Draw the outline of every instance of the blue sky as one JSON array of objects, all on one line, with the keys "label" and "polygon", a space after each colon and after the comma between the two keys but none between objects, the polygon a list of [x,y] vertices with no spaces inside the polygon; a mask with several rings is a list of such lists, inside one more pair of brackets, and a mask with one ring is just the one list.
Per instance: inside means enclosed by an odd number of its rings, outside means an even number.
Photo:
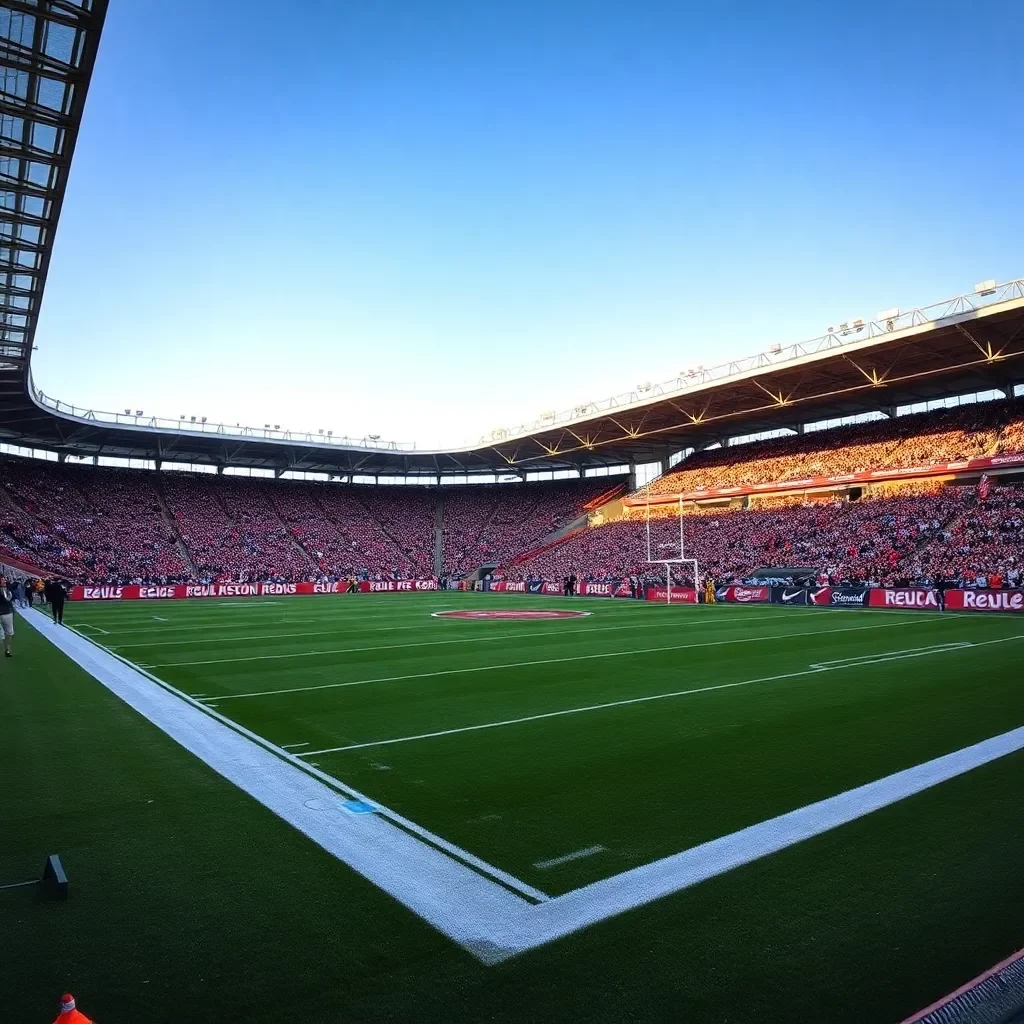
[{"label": "blue sky", "polygon": [[112,0],[58,238],[33,362],[37,383],[49,394],[84,405],[236,421],[452,444],[680,371],[821,333],[830,322],[957,295],[982,279],[1024,276],[1021,169],[1024,164],[1024,63],[1018,57],[1024,10],[1018,2],[862,2],[855,4],[577,0],[511,3],[376,0],[372,3],[177,0],[172,9],[158,0]]}]

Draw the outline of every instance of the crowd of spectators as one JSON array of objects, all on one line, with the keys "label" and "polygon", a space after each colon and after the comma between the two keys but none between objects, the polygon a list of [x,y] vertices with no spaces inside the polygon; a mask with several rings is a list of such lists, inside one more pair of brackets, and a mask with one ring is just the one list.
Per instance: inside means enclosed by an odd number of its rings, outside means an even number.
[{"label": "crowd of spectators", "polygon": [[[435,553],[441,540],[440,576],[457,580],[483,565],[498,565],[506,578],[617,580],[634,573],[648,578],[660,572],[648,563],[646,508],[639,506],[617,521],[586,526],[587,507],[609,491],[608,478],[449,488],[360,486],[181,473],[136,471],[8,458],[0,463],[0,548],[44,572],[79,582],[144,583],[424,578],[435,575]],[[871,484],[870,493],[855,502],[829,496],[756,495],[745,509],[688,505],[684,523],[685,552],[719,581],[741,580],[761,566],[812,566],[833,581],[926,582],[941,579],[977,583],[982,577],[1021,582],[1024,556],[1024,490],[996,486],[984,501],[973,487],[952,487],[924,479]],[[928,464],[1024,450],[1024,399],[979,404],[697,453],[650,486],[659,493]],[[657,509],[650,558],[679,557],[677,507]],[[578,529],[559,544],[551,538],[573,524]]]},{"label": "crowd of spectators", "polygon": [[[79,582],[129,583],[231,582],[425,578],[433,576],[439,496],[435,488],[351,486],[201,474],[161,473],[10,459],[0,464],[0,545],[9,555]],[[486,562],[508,560],[538,545],[552,532],[583,514],[585,504],[609,490],[607,478],[596,480],[547,482],[446,489],[442,503],[444,558],[441,575],[457,579]]]},{"label": "crowd of spectators", "polygon": [[695,452],[650,485],[650,493],[659,494],[797,480],[887,469],[902,469],[1024,451],[1024,399],[971,404],[952,408]]},{"label": "crowd of spectators", "polygon": [[[947,487],[936,491],[829,503],[802,503],[768,509],[726,511],[683,518],[685,556],[698,559],[700,571],[722,582],[739,582],[764,567],[813,567],[835,584],[865,582],[886,586],[909,584],[929,585],[939,580],[975,585],[995,574],[1004,581],[1020,581],[1024,560],[1024,487],[995,487],[983,502],[974,487]],[[589,529],[507,570],[510,579],[560,579],[574,571],[587,580],[616,581],[634,573],[646,577],[659,576],[663,570],[647,561],[647,523],[645,517],[635,516]],[[674,514],[653,525],[652,558],[679,558],[678,519]]]},{"label": "crowd of spectators", "polygon": [[553,533],[580,519],[589,503],[609,491],[608,478],[594,478],[581,481],[558,481],[452,489],[446,492],[444,499],[444,572],[450,576],[461,576],[486,563],[503,564],[538,547]]}]

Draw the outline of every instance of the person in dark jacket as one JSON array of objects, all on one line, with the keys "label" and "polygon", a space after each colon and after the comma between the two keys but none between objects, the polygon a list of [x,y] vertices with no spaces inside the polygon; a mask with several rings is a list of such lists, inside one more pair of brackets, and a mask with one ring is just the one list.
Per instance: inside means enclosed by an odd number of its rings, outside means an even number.
[{"label": "person in dark jacket", "polygon": [[44,592],[47,600],[50,605],[54,623],[63,625],[64,606],[66,597],[66,593],[62,584],[57,579],[53,579],[46,582]]}]

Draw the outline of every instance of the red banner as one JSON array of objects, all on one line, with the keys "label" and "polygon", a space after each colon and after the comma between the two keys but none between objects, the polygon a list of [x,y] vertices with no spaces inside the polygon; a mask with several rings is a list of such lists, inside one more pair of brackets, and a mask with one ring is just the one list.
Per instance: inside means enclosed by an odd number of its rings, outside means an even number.
[{"label": "red banner", "polygon": [[[649,500],[652,505],[669,504],[682,500],[689,501],[729,497],[788,490],[802,490],[848,484],[877,482],[889,479],[901,479],[911,477],[922,477],[1006,467],[1024,466],[1024,454],[1012,454],[937,464],[928,464],[907,468],[870,471],[834,476],[811,477],[795,480],[769,482],[723,488],[700,488],[687,492],[651,494]],[[648,500],[647,496],[623,499],[623,505],[629,507],[644,506]]]},{"label": "red banner", "polygon": [[719,590],[716,594],[716,598],[721,601],[741,603],[751,603],[768,602],[770,598],[770,588],[766,586],[752,586],[730,585]]},{"label": "red banner", "polygon": [[[168,599],[246,597],[281,595],[335,594],[349,592],[349,581],[322,583],[307,582],[293,583],[233,583],[176,585],[72,586],[70,593],[71,600],[164,600]],[[437,590],[437,580],[404,580],[400,581],[357,581],[357,592],[408,592]]]},{"label": "red banner", "polygon": [[1024,612],[1024,590],[946,590],[945,595],[945,607],[949,610],[964,610],[988,612]]},{"label": "red banner", "polygon": [[886,589],[874,588],[869,591],[868,606],[911,609],[932,609],[937,610],[941,608],[938,592],[932,589],[916,588]]},{"label": "red banner", "polygon": [[525,593],[551,595],[560,595],[564,592],[558,584],[548,582],[540,583],[536,581],[527,582],[523,581],[497,581],[490,585],[490,592],[507,593]]},{"label": "red banner", "polygon": [[[697,604],[697,591],[692,588],[673,586],[671,590],[671,601],[676,603]],[[661,586],[648,586],[646,590],[646,600],[651,601],[658,601],[667,602],[669,595],[668,588]]]}]

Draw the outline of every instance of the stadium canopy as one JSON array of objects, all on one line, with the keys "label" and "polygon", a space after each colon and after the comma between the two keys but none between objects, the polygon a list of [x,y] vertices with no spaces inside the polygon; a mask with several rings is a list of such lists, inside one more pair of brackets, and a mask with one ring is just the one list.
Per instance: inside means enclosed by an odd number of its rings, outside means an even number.
[{"label": "stadium canopy", "polygon": [[415,445],[294,432],[272,425],[246,428],[189,419],[167,420],[137,412],[107,413],[82,408],[48,397],[32,382],[31,353],[54,238],[108,0],[0,0],[0,187],[4,199],[0,253],[0,441],[74,457],[105,457],[271,470],[326,473],[343,477],[518,473],[662,462],[675,452],[722,442],[732,436],[753,434],[878,411],[893,415],[898,407],[996,388],[1008,394],[1024,379],[1024,280],[989,285],[930,306],[884,314],[875,320],[843,322],[820,337],[714,367],[684,370],[673,380],[541,417],[536,423],[495,430],[475,444],[446,450],[424,450]]}]

